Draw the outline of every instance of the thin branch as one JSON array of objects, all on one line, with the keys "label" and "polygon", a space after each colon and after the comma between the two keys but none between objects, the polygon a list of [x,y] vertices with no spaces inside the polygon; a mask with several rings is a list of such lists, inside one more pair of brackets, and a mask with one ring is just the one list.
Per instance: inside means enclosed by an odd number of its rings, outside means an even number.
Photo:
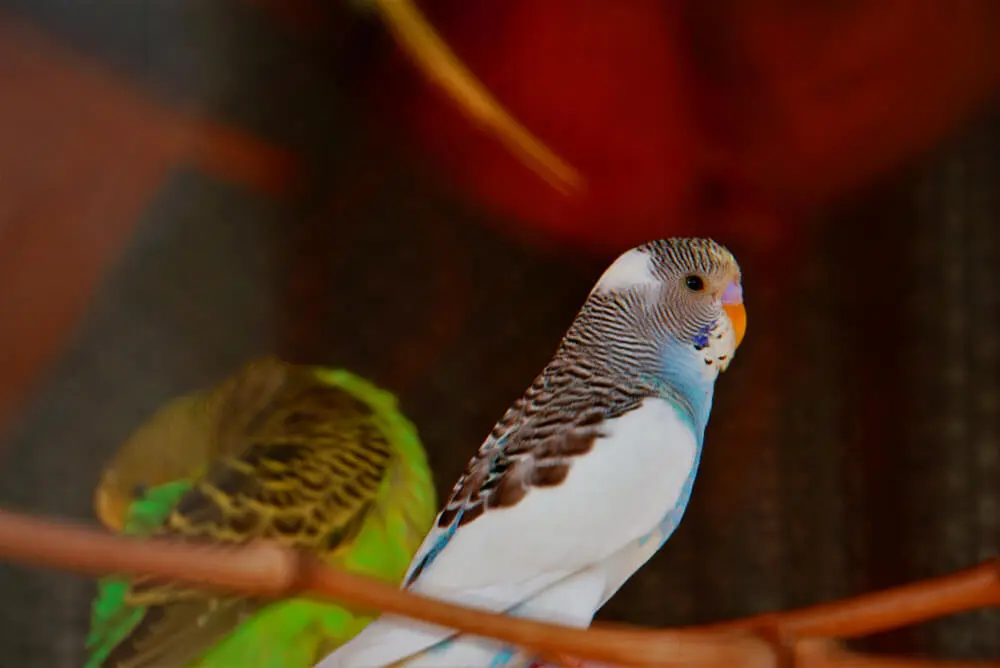
[{"label": "thin branch", "polygon": [[490,130],[509,150],[556,189],[564,194],[576,193],[584,188],[584,178],[575,168],[557,155],[512,116],[464,64],[435,30],[412,0],[373,0],[388,29],[402,50],[410,56],[424,75],[448,94],[467,115]]},{"label": "thin branch", "polygon": [[795,653],[796,666],[814,668],[1000,668],[1000,661],[956,661],[913,658],[883,655],[862,654],[849,651],[841,647],[839,643],[829,640],[812,639],[799,643]]},{"label": "thin branch", "polygon": [[1000,557],[968,569],[940,577],[838,601],[820,604],[786,612],[764,614],[734,621],[711,625],[707,628],[721,630],[738,628],[751,629],[780,628],[784,634],[796,637],[827,637],[854,638],[918,623],[968,610],[1000,605]]},{"label": "thin branch", "polygon": [[180,580],[208,588],[268,597],[277,597],[294,588],[297,580],[297,567],[295,554],[271,545],[253,545],[239,549],[201,545],[186,545],[176,541],[156,540],[141,541],[109,534],[66,522],[46,520],[0,510],[0,552],[6,559],[33,566],[44,566],[92,576],[114,574],[131,575],[151,575]]},{"label": "thin branch", "polygon": [[565,654],[624,666],[723,665],[752,668],[773,665],[769,644],[745,632],[620,630],[586,631],[477,611],[401,591],[384,583],[330,569],[315,559],[268,543],[238,548],[180,544],[175,541],[131,539],[73,525],[0,511],[0,555],[22,563],[54,567],[85,574],[156,575],[217,589],[269,597],[303,595],[340,600],[457,629],[468,633],[496,638],[548,654]]},{"label": "thin branch", "polygon": [[210,588],[266,597],[307,596],[345,601],[516,644],[550,656],[572,656],[620,666],[692,666],[769,667],[777,664],[775,637],[790,638],[794,665],[870,668],[970,666],[994,666],[998,664],[950,664],[852,654],[815,641],[793,642],[809,636],[838,634],[856,636],[869,629],[882,630],[965,609],[997,604],[1000,595],[995,562],[944,577],[879,593],[791,612],[765,615],[710,626],[656,631],[623,625],[598,625],[586,631],[477,611],[405,592],[383,583],[327,568],[317,559],[266,543],[239,548],[184,544],[162,540],[139,541],[65,523],[0,511],[0,554],[10,560],[91,575],[151,575],[180,580]]},{"label": "thin branch", "polygon": [[302,184],[303,167],[291,152],[257,137],[193,115],[185,115],[177,110],[169,110],[170,118],[173,122],[170,131],[176,133],[179,145],[184,147],[183,158],[189,160],[206,172],[217,175],[273,196],[286,196],[297,194],[297,190]]}]

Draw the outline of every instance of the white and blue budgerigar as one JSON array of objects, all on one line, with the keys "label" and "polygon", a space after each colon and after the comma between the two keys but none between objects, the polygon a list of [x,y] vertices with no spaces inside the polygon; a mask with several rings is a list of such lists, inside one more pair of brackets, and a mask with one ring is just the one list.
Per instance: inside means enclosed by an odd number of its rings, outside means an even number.
[{"label": "white and blue budgerigar", "polygon": [[[692,491],[717,376],[729,366],[746,326],[739,266],[729,250],[709,239],[669,239],[649,242],[622,254],[600,277],[548,365],[495,426],[463,474],[411,564],[403,586],[416,593],[474,607],[578,627],[588,627],[595,613],[662,545],[678,525]],[[483,668],[520,665],[533,660],[505,644],[386,614],[318,664],[316,668],[371,668],[390,665]]]}]

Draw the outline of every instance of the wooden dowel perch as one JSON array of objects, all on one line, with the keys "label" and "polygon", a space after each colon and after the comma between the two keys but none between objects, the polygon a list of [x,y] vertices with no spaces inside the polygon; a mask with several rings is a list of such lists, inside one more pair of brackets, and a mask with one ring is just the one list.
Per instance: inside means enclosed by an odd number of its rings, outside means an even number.
[{"label": "wooden dowel perch", "polygon": [[775,639],[792,640],[794,666],[902,666],[996,666],[1000,663],[931,663],[885,657],[863,657],[823,644],[797,642],[809,638],[853,637],[964,610],[1000,604],[1000,560],[948,576],[856,598],[787,612],[770,614],[710,626],[656,631],[621,625],[596,625],[588,630],[578,630],[468,609],[404,592],[380,582],[330,569],[315,559],[268,543],[236,548],[183,544],[174,541],[129,539],[76,525],[0,511],[0,557],[25,564],[57,568],[87,575],[152,575],[189,582],[208,588],[264,597],[306,596],[332,599],[414,618],[534,649],[548,656],[561,655],[625,666],[726,666],[734,668],[779,665],[783,645]]}]

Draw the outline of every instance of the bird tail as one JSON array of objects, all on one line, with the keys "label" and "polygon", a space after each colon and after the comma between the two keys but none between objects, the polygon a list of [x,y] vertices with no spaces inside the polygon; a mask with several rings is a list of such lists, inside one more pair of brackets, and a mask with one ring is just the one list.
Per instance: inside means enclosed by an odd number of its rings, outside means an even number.
[{"label": "bird tail", "polygon": [[[437,645],[455,634],[453,630],[388,615],[383,615],[368,626],[350,641],[318,663],[314,668],[372,668],[376,666],[409,665],[405,660],[415,657],[429,648],[435,650]],[[460,664],[472,667],[477,664]]]},{"label": "bird tail", "polygon": [[430,632],[431,626],[424,632],[410,621],[384,617],[368,627],[353,640],[317,664],[315,668],[372,668],[376,666],[387,668],[439,668],[443,666],[461,666],[467,668],[527,668],[532,661],[514,649],[489,639],[463,635],[450,635],[453,631],[442,629],[436,633]]},{"label": "bird tail", "polygon": [[[457,634],[453,630],[391,615],[383,615],[352,640],[318,664],[314,668],[364,668],[387,667],[426,668],[446,666],[462,666],[466,668],[513,668],[531,665],[531,658],[513,648],[489,639]],[[513,616],[559,623],[586,629],[599,606],[606,584],[606,574],[602,568],[590,568],[560,579],[546,587],[542,578],[534,582],[527,596],[512,595],[507,605],[492,606],[495,611],[504,611]]]}]

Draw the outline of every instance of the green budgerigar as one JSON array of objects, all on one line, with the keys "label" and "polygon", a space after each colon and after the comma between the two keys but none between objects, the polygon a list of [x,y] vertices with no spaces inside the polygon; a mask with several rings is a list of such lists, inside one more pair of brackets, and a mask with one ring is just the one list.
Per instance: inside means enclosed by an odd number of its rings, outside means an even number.
[{"label": "green budgerigar", "polygon": [[[130,534],[240,544],[264,538],[319,554],[331,566],[398,584],[433,520],[437,507],[431,472],[414,426],[398,410],[395,397],[347,371],[292,365],[270,357],[252,362],[218,387],[176,399],[158,412],[125,443],[103,475],[94,497],[97,514],[107,527]],[[86,668],[305,668],[357,634],[377,613],[309,599],[266,601],[212,593],[161,580],[108,578],[102,580],[93,606]]]}]

